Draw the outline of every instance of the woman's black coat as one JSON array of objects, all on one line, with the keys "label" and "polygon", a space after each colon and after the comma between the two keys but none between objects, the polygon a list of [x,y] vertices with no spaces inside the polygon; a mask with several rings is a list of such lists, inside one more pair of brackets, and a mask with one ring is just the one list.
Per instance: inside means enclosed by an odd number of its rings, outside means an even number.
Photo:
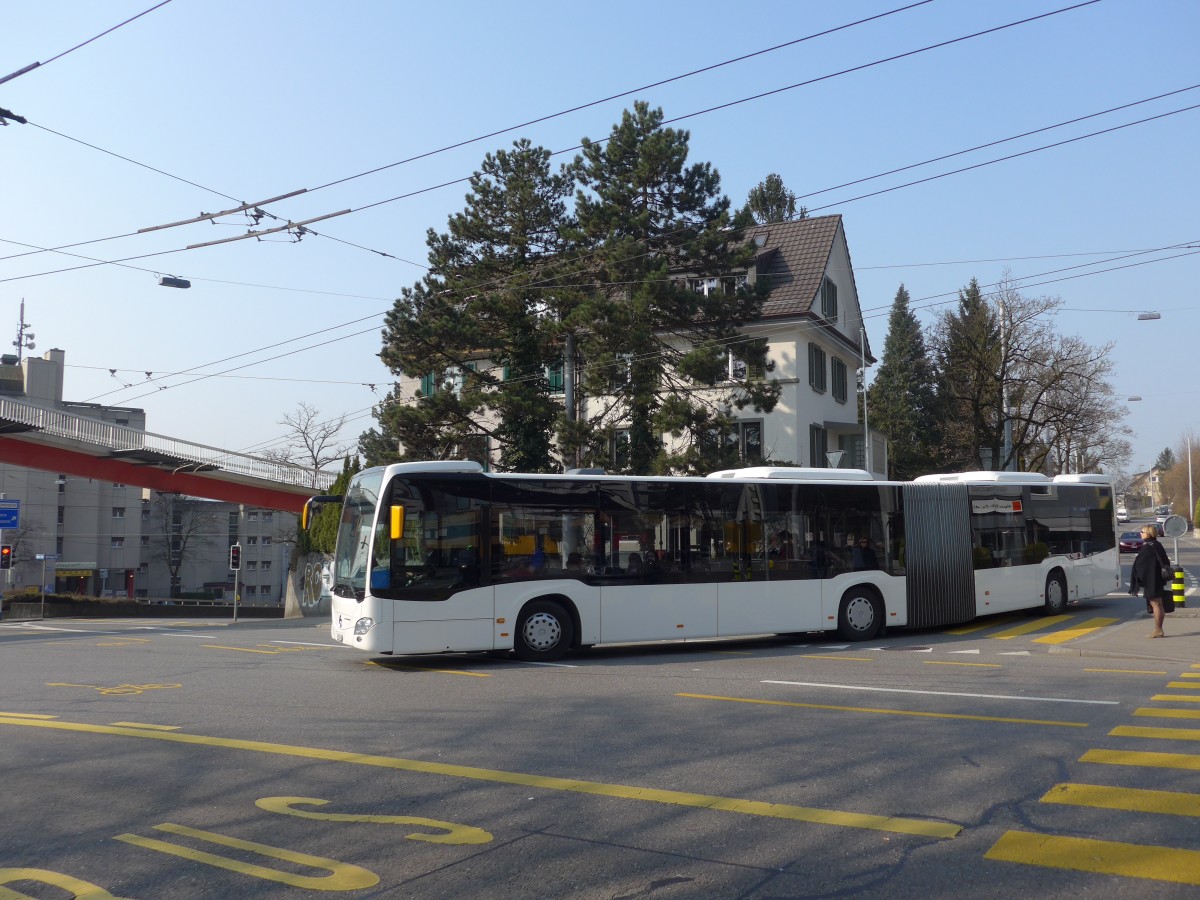
[{"label": "woman's black coat", "polygon": [[1130,593],[1135,595],[1139,587],[1144,588],[1145,599],[1162,599],[1166,583],[1162,571],[1162,566],[1169,566],[1169,560],[1165,550],[1157,540],[1149,539],[1144,542],[1133,563],[1130,584]]}]

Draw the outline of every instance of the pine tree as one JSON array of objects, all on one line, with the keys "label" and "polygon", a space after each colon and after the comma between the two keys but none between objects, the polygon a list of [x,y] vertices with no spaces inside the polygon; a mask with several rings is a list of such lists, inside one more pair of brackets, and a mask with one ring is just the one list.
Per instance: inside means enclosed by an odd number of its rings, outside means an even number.
[{"label": "pine tree", "polygon": [[[633,473],[705,470],[714,459],[712,448],[728,446],[734,408],[771,409],[778,396],[778,383],[753,376],[766,371],[766,341],[741,338],[738,328],[760,316],[765,289],[754,290],[723,275],[746,266],[753,249],[744,245],[730,218],[729,199],[720,193],[719,174],[708,163],[687,164],[689,133],[661,127],[663,112],[640,102],[622,116],[606,141],[582,140],[583,151],[577,162],[582,187],[576,201],[577,241],[584,254],[581,273],[592,288],[569,313],[565,322],[579,337],[585,394],[597,401],[589,406],[588,421],[563,432],[567,444],[574,442],[582,459],[613,467],[610,447],[620,432],[628,431],[627,457],[617,458],[615,467]],[[709,386],[729,379],[731,351],[744,363],[727,386],[715,390]],[[682,451],[667,452],[664,436],[686,439]]]},{"label": "pine tree", "polygon": [[[781,176],[772,172],[761,182],[749,192],[745,209],[759,225],[787,221],[797,216],[796,194],[785,187]],[[800,218],[805,218],[807,214],[806,208],[800,207]]]},{"label": "pine tree", "polygon": [[938,418],[942,426],[940,465],[948,471],[957,471],[1000,467],[1003,445],[1002,376],[1004,359],[1000,321],[983,296],[975,278],[960,292],[957,311],[943,313],[931,335],[930,343],[936,360],[937,374],[936,392],[939,400]]},{"label": "pine tree", "polygon": [[938,443],[935,405],[934,368],[926,348],[923,332],[910,307],[910,295],[902,283],[895,295],[881,362],[874,380],[867,392],[870,426],[887,434],[890,478],[908,480],[933,471],[932,450]]},{"label": "pine tree", "polygon": [[576,186],[573,165],[551,172],[550,152],[521,139],[509,150],[488,154],[472,179],[465,210],[450,217],[447,233],[428,232],[429,272],[420,283],[404,291],[386,318],[382,359],[395,372],[424,378],[416,404],[396,395],[377,411],[381,430],[364,435],[362,446],[369,462],[401,445],[407,458],[482,457],[480,442],[489,437],[499,448],[502,469],[547,473],[558,468],[551,442],[560,407],[546,373],[561,363],[561,319],[570,298],[570,288],[555,289],[568,257],[564,235],[571,227],[566,202]]}]

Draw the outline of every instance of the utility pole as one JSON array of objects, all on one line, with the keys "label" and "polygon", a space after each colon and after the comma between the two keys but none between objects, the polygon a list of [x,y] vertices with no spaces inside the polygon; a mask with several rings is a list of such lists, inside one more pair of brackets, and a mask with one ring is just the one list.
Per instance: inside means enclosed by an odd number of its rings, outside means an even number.
[{"label": "utility pole", "polygon": [[34,334],[28,330],[30,324],[25,322],[24,317],[25,305],[23,297],[20,304],[20,316],[17,339],[13,344],[17,349],[17,361],[19,366],[21,361],[22,355],[24,349],[35,350]]}]

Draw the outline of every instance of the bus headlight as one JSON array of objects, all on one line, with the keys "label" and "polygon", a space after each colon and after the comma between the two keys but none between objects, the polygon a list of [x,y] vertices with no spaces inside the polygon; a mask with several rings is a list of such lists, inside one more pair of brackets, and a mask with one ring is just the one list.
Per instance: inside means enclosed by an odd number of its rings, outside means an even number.
[{"label": "bus headlight", "polygon": [[373,618],[367,617],[363,617],[356,621],[353,632],[356,635],[366,635],[375,625]]}]

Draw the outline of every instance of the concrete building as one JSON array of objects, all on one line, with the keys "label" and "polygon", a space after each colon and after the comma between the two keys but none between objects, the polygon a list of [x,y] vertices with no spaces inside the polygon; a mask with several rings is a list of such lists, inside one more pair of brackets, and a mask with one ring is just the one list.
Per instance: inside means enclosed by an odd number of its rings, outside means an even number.
[{"label": "concrete building", "polygon": [[[4,574],[4,590],[44,586],[50,592],[154,598],[170,596],[173,579],[180,593],[232,597],[233,574],[229,569],[229,545],[239,543],[243,546],[242,598],[282,603],[290,542],[295,533],[296,515],[237,504],[159,494],[136,486],[0,463],[0,497],[20,502],[20,527],[0,532],[0,542],[13,547],[13,567]],[[0,356],[0,398],[8,397],[30,404],[144,432],[147,422],[143,409],[64,401],[65,351],[53,348],[40,357]],[[180,540],[193,515],[188,510],[201,510],[197,517],[210,525],[185,548]]]}]

